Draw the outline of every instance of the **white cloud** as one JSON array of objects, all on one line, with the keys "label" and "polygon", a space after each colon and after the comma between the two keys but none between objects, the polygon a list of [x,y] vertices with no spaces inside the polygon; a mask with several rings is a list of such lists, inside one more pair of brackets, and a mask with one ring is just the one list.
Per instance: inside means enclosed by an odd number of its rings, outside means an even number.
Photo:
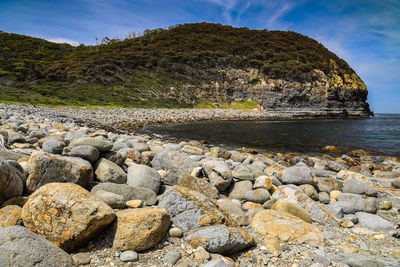
[{"label": "white cloud", "polygon": [[56,43],[65,43],[69,44],[73,46],[79,46],[80,44],[79,42],[71,40],[64,38],[50,38],[52,39],[47,39],[48,41]]}]

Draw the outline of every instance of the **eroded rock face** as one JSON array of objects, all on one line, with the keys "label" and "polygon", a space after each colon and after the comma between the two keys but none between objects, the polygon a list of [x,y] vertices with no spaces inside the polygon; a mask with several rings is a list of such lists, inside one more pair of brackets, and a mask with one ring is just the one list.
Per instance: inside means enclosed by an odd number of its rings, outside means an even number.
[{"label": "eroded rock face", "polygon": [[142,208],[137,209],[128,209],[119,211],[116,213],[117,217],[115,233],[113,244],[114,249],[123,251],[127,250],[142,251],[151,248],[164,238],[168,230],[170,223],[170,219],[168,214],[165,209]]},{"label": "eroded rock face", "polygon": [[278,239],[282,242],[294,243],[323,244],[324,238],[319,228],[285,212],[272,210],[265,210],[257,213],[254,218],[252,223],[252,227],[254,231],[261,235],[265,238],[269,237],[273,237]]},{"label": "eroded rock face", "polygon": [[111,207],[110,207],[95,197],[89,192],[78,185],[70,183],[50,183],[41,187],[31,195],[22,210],[22,218],[25,226],[34,232],[39,234],[56,245],[67,251],[71,250],[84,244],[100,231],[114,220],[115,215]]},{"label": "eroded rock face", "polygon": [[85,188],[93,178],[93,168],[89,162],[80,158],[72,157],[65,157],[43,152],[36,152],[31,155],[28,163],[29,175],[27,179],[26,185],[28,192],[33,192],[39,187],[48,183],[56,182],[75,183]]},{"label": "eroded rock face", "polygon": [[55,245],[24,227],[20,226],[13,226],[5,228],[0,227],[0,266],[26,267],[27,266],[48,267],[52,266],[63,267],[71,267],[75,266],[70,255]]}]

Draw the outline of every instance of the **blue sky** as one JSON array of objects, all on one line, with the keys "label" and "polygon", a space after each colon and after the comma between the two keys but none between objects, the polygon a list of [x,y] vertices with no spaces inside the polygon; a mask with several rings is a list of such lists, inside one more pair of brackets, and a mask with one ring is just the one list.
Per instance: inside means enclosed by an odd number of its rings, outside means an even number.
[{"label": "blue sky", "polygon": [[0,30],[33,36],[59,42],[94,44],[97,36],[101,40],[104,36],[124,38],[129,32],[142,32],[146,29],[161,28],[183,23],[204,21],[260,29],[292,30],[309,36],[317,40],[346,60],[365,82],[369,90],[369,102],[374,112],[400,113],[400,0],[241,0],[110,0],[0,0]]}]

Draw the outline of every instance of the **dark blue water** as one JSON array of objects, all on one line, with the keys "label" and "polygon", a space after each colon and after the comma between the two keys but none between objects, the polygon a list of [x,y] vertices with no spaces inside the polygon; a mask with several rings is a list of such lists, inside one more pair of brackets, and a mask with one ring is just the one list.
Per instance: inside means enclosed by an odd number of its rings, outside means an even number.
[{"label": "dark blue water", "polygon": [[145,127],[145,131],[185,139],[207,140],[210,144],[223,145],[234,148],[245,147],[259,148],[265,151],[278,152],[316,153],[321,152],[321,148],[328,145],[333,145],[341,147],[345,152],[353,149],[364,148],[381,152],[385,155],[389,155],[400,156],[400,114],[378,114],[374,117],[365,119],[305,120],[271,121],[214,121],[172,124],[154,125]]}]

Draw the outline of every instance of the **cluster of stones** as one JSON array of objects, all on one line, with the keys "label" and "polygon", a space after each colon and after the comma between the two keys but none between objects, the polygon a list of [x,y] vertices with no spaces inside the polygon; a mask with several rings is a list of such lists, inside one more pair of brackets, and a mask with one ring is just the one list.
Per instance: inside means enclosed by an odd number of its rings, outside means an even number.
[{"label": "cluster of stones", "polygon": [[252,150],[234,151],[208,145],[195,141],[177,143],[145,135],[117,134],[103,130],[50,120],[38,115],[0,110],[0,206],[0,266],[147,266],[151,265],[180,266],[301,266],[400,266],[399,226],[400,194],[400,160],[393,157],[371,156],[363,150],[355,151],[339,158],[286,154],[262,154]]}]

